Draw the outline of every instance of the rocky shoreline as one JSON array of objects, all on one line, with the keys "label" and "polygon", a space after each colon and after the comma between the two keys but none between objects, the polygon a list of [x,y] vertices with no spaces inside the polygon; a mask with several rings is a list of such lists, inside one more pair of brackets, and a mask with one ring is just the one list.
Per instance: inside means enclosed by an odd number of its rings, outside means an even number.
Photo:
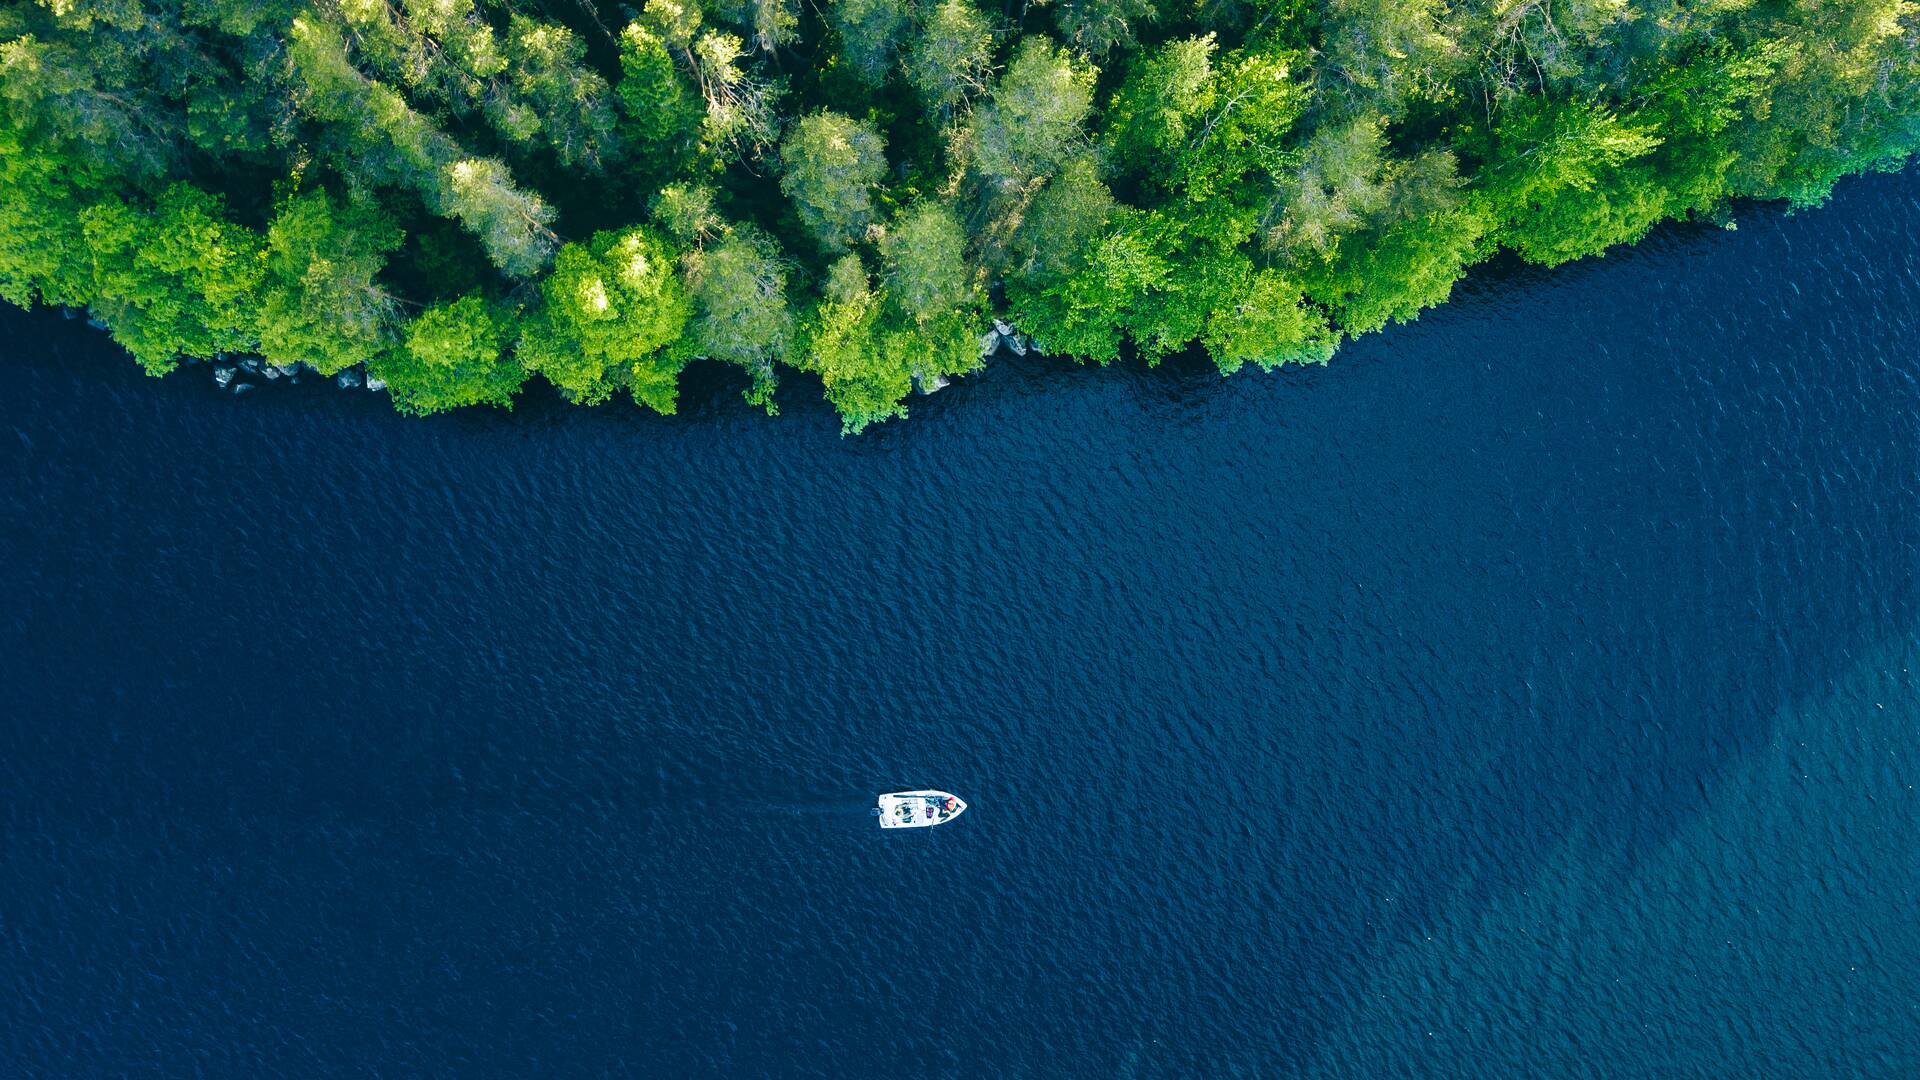
[{"label": "rocky shoreline", "polygon": [[182,361],[189,364],[211,363],[214,384],[220,389],[238,395],[252,390],[259,386],[285,379],[290,385],[299,383],[308,376],[331,380],[340,389],[364,389],[377,392],[386,391],[387,383],[357,367],[345,369],[330,376],[323,375],[309,365],[302,363],[274,365],[255,357],[234,358],[229,354],[219,354],[210,361],[191,359]]},{"label": "rocky shoreline", "polygon": [[[362,389],[382,393],[388,388],[385,381],[367,372],[362,365],[356,365],[326,376],[310,365],[300,362],[288,364],[271,364],[256,356],[217,352],[212,358],[180,357],[180,366],[209,365],[213,382],[218,389],[239,397],[261,386],[285,380],[290,386],[306,379],[330,380],[341,389]],[[82,308],[68,306],[60,309],[68,320],[84,320],[93,328],[104,332],[108,329],[105,323]]]},{"label": "rocky shoreline", "polygon": [[[213,382],[219,390],[238,396],[283,379],[291,386],[309,378],[332,381],[341,390],[387,391],[386,381],[366,371],[364,365],[355,365],[327,376],[304,362],[274,365],[257,356],[217,352],[212,358],[180,357],[179,366],[209,365]],[[1002,319],[996,318],[991,321],[991,329],[981,337],[979,357],[984,361],[1006,350],[1021,358],[1040,348],[1037,343]],[[924,377],[916,372],[913,386],[921,395],[930,395],[950,385],[950,378],[938,375]],[[102,320],[93,317],[83,308],[67,306],[60,309],[68,320],[84,319],[92,328],[105,332],[108,328]]]}]

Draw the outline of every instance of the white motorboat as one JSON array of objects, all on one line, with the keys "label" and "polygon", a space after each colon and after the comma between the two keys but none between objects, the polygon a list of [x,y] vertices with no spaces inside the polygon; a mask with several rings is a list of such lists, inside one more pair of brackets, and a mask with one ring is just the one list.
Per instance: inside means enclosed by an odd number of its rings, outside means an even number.
[{"label": "white motorboat", "polygon": [[881,828],[925,828],[951,821],[967,808],[966,802],[949,793],[937,789],[883,794],[879,796],[877,814]]}]

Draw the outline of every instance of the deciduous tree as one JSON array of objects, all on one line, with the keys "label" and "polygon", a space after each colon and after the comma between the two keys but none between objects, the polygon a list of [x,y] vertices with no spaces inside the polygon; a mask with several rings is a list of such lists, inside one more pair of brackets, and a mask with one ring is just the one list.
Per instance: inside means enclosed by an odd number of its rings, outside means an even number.
[{"label": "deciduous tree", "polygon": [[321,189],[292,196],[281,204],[267,232],[267,260],[258,321],[260,353],[272,363],[305,363],[326,374],[373,359],[391,344],[398,304],[378,279],[388,255],[400,246],[403,231],[383,210],[364,200],[338,200]]},{"label": "deciduous tree", "polygon": [[471,295],[428,307],[406,323],[399,346],[382,353],[372,364],[372,371],[387,382],[397,408],[408,413],[425,414],[474,405],[511,407],[512,397],[527,377],[523,368],[505,351],[514,334],[512,315],[479,295]]},{"label": "deciduous tree", "polygon": [[791,202],[803,225],[824,250],[840,252],[862,237],[875,218],[873,192],[886,170],[883,139],[872,126],[838,113],[823,111],[804,116],[790,128],[781,145],[781,188]]},{"label": "deciduous tree", "polygon": [[266,269],[262,238],[228,220],[222,200],[183,183],[168,186],[152,208],[143,208],[109,196],[81,214],[82,229],[93,267],[92,295],[95,314],[106,322],[111,333],[152,375],[171,370],[180,356],[204,358],[219,352],[249,350],[255,345],[258,291]]},{"label": "deciduous tree", "polygon": [[994,86],[992,99],[974,113],[969,123],[967,144],[976,168],[991,181],[1004,187],[1021,185],[1049,174],[1085,142],[1084,124],[1092,105],[1095,70],[1041,37],[1030,36],[1021,40],[1007,69]]},{"label": "deciduous tree", "polygon": [[752,377],[747,400],[771,408],[775,381],[774,362],[785,354],[796,325],[788,300],[786,269],[771,238],[750,226],[736,225],[727,229],[722,239],[712,245],[689,252],[682,263],[696,313],[690,327],[690,345],[694,354],[740,366]]},{"label": "deciduous tree", "polygon": [[994,41],[993,30],[985,14],[969,0],[942,0],[930,8],[908,51],[904,64],[907,81],[917,90],[928,113],[938,123],[945,124],[960,109],[987,92]]},{"label": "deciduous tree", "polygon": [[525,368],[539,373],[576,401],[589,404],[605,401],[618,389],[628,389],[637,401],[665,414],[676,408],[678,379],[686,354],[671,347],[685,331],[692,308],[676,269],[674,253],[659,235],[643,225],[598,233],[587,244],[567,244],[556,254],[554,267],[541,284],[541,305],[523,321],[517,354]]}]

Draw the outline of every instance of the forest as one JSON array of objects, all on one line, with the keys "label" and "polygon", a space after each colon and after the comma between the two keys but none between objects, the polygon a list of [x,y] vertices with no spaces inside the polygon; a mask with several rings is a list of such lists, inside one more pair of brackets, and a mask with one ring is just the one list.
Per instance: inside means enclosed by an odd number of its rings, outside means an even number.
[{"label": "forest", "polygon": [[84,307],[149,373],[228,354],[380,378],[406,413],[510,402],[534,375],[586,405],[619,395],[671,414],[683,369],[698,358],[738,367],[747,399],[772,411],[782,372],[812,372],[850,433],[904,413],[911,394],[981,366],[983,333],[1002,318],[1047,354],[1101,364],[1199,349],[1223,372],[1329,360],[1339,343],[1443,302],[1468,268],[1502,250],[1551,266],[1637,240],[1664,218],[1732,223],[1737,199],[1817,205],[1843,174],[1899,166],[1920,142],[1920,3],[1897,0],[643,0],[0,0],[0,295],[15,304]]}]

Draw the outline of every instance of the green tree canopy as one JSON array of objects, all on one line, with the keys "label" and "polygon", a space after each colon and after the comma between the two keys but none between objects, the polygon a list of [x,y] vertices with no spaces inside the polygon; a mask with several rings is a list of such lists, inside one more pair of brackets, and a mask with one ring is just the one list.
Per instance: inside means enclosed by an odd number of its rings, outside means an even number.
[{"label": "green tree canopy", "polygon": [[774,361],[784,355],[794,332],[795,320],[788,303],[786,269],[771,238],[750,226],[732,226],[717,243],[689,252],[684,261],[686,279],[695,303],[695,314],[690,330],[690,345],[695,354],[743,367],[752,379],[748,400],[771,407],[775,380]]},{"label": "green tree canopy", "polygon": [[909,49],[905,63],[906,80],[917,90],[928,113],[942,123],[953,115],[954,110],[987,92],[995,36],[987,17],[969,0],[943,0],[931,7]]},{"label": "green tree canopy", "polygon": [[248,350],[256,346],[255,312],[266,267],[265,246],[259,236],[227,220],[222,200],[183,183],[169,186],[152,209],[137,208],[110,196],[81,213],[82,231],[94,264],[93,305],[115,338],[151,373],[171,370],[179,356],[207,358],[218,352]]},{"label": "green tree canopy", "polygon": [[772,408],[781,364],[816,372],[849,431],[904,414],[910,394],[975,367],[991,320],[1008,318],[1049,353],[1098,362],[1203,349],[1223,371],[1325,360],[1337,341],[1416,317],[1497,250],[1545,265],[1601,255],[1675,217],[1729,224],[1744,199],[1819,204],[1841,175],[1902,165],[1920,144],[1920,6],[1913,0],[1560,0],[1327,0],[1323,2],[1092,0],[1006,5],[966,0],[675,0],[531,5],[500,0],[43,0],[0,5],[0,299],[85,306],[151,372],[187,357],[247,351],[332,372],[364,362],[410,413],[508,402],[532,374],[585,403],[617,394],[671,412],[683,366],[701,356],[743,369],[750,399]]},{"label": "green tree canopy", "polygon": [[827,251],[843,251],[863,235],[875,218],[873,192],[886,170],[883,139],[871,126],[840,114],[826,111],[805,115],[789,129],[781,144],[781,186],[810,235]]},{"label": "green tree canopy", "polygon": [[274,364],[305,363],[326,374],[373,359],[389,345],[399,305],[378,279],[388,255],[400,247],[403,231],[381,208],[365,200],[337,200],[321,189],[291,197],[281,204],[267,232],[267,263],[257,329],[261,354]]},{"label": "green tree canopy", "polygon": [[887,294],[906,319],[922,325],[958,312],[973,301],[976,294],[970,266],[965,257],[966,236],[953,209],[940,201],[925,200],[900,213],[880,244]]},{"label": "green tree canopy", "polygon": [[520,362],[584,404],[605,401],[616,389],[626,389],[640,402],[664,414],[676,408],[678,375],[686,360],[682,352],[670,348],[680,337],[690,317],[690,303],[676,271],[674,253],[657,233],[643,225],[598,233],[587,244],[566,244],[556,256],[553,271],[542,281],[540,306],[523,324],[517,352]]},{"label": "green tree canopy", "polygon": [[512,316],[481,296],[472,295],[430,306],[406,324],[399,346],[376,357],[371,370],[387,382],[396,404],[404,413],[427,414],[470,405],[511,406],[512,398],[527,377],[523,367],[507,353],[514,325]]},{"label": "green tree canopy", "polygon": [[1021,40],[1004,75],[995,83],[992,99],[972,116],[967,141],[979,172],[1003,186],[1018,185],[1049,174],[1086,140],[1083,127],[1092,105],[1095,70],[1037,35]]},{"label": "green tree canopy", "polygon": [[842,0],[829,8],[829,17],[838,41],[838,56],[865,82],[875,87],[883,84],[893,66],[903,38],[913,20],[912,5],[904,0]]}]

